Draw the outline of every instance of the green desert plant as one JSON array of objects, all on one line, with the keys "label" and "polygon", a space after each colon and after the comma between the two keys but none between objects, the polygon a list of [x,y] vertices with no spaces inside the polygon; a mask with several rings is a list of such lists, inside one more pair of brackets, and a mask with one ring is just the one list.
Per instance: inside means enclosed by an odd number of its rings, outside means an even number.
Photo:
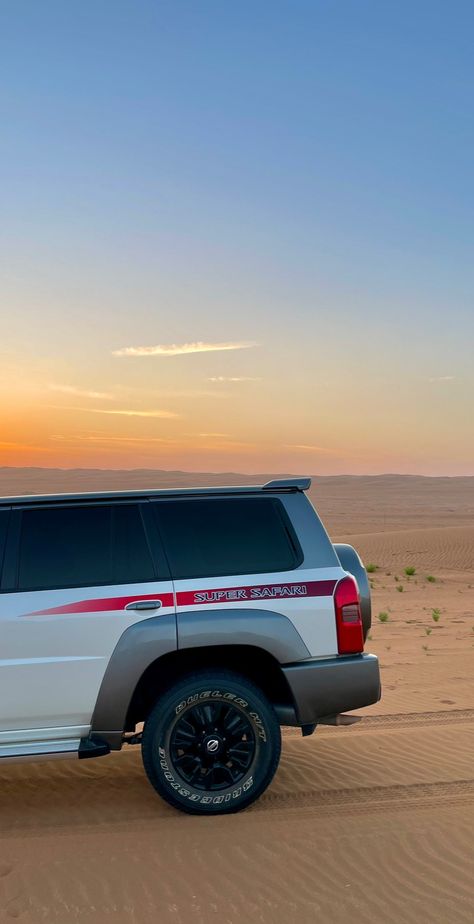
[{"label": "green desert plant", "polygon": [[373,563],[368,563],[366,566],[366,571],[369,573],[373,573],[377,571],[377,565]]},{"label": "green desert plant", "polygon": [[439,621],[441,614],[440,610],[436,608],[432,608],[432,618],[435,623],[439,622]]},{"label": "green desert plant", "polygon": [[404,588],[403,589],[403,585],[399,584],[396,589],[397,589],[398,592],[403,592]]},{"label": "green desert plant", "polygon": [[431,583],[435,583],[436,582],[436,578],[432,575],[427,575],[426,578],[427,581]]},{"label": "green desert plant", "polygon": [[429,650],[429,646],[427,645],[422,645],[423,650],[426,652]]},{"label": "green desert plant", "polygon": [[415,567],[411,566],[409,566],[404,569],[405,573],[408,577],[415,575],[416,571]]},{"label": "green desert plant", "polygon": [[384,611],[378,613],[378,618],[381,623],[385,623],[389,620],[389,616],[388,612]]},{"label": "green desert plant", "polygon": [[425,632],[428,637],[431,634],[432,630],[431,628],[425,628]]}]

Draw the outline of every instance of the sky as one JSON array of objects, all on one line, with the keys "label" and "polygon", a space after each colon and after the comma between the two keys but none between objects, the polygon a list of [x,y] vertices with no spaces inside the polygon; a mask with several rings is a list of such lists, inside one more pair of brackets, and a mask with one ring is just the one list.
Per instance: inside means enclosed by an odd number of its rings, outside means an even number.
[{"label": "sky", "polygon": [[0,465],[81,468],[133,468],[320,474],[400,472],[433,475],[474,474],[474,187],[474,6],[472,2],[427,0],[162,0],[0,0]]}]

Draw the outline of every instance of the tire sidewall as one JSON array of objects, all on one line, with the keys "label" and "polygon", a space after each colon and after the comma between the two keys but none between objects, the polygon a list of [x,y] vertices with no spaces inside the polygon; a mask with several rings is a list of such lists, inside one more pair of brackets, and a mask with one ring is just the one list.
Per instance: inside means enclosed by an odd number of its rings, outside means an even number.
[{"label": "tire sidewall", "polygon": [[[272,709],[259,695],[256,689],[216,675],[179,685],[168,693],[156,707],[145,726],[145,748],[148,759],[144,763],[154,785],[167,800],[188,812],[203,814],[234,812],[253,801],[269,783],[268,775],[275,762],[275,751],[277,747],[277,762],[280,748],[280,730]],[[189,707],[206,702],[221,702],[232,705],[244,714],[252,728],[255,738],[255,752],[250,766],[240,781],[225,789],[212,792],[192,787],[183,779],[173,765],[170,746],[173,730],[179,718]],[[151,758],[152,767],[147,767]],[[275,737],[275,723],[278,732]]]}]

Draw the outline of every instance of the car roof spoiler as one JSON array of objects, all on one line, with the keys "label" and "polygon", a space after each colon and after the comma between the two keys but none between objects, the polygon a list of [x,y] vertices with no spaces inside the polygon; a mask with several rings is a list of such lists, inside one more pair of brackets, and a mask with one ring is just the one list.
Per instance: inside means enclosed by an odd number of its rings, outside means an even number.
[{"label": "car roof spoiler", "polygon": [[263,485],[263,490],[267,491],[306,491],[310,489],[311,485],[311,477],[302,477],[304,478],[284,479],[278,479],[270,481]]},{"label": "car roof spoiler", "polygon": [[62,494],[10,496],[0,497],[0,506],[9,508],[13,506],[46,503],[61,503],[127,499],[142,500],[165,497],[220,496],[218,495],[259,493],[263,491],[274,492],[288,492],[305,491],[309,489],[311,484],[311,478],[275,479],[263,485],[213,486],[206,487],[165,489],[137,489],[103,492],[86,492]]}]

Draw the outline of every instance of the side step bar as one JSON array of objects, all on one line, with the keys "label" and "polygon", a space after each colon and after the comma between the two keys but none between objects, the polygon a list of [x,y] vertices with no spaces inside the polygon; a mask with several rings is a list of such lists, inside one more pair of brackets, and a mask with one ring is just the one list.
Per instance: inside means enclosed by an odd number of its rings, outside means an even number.
[{"label": "side step bar", "polygon": [[21,762],[46,761],[60,759],[82,759],[103,756],[111,752],[107,743],[100,741],[92,741],[88,738],[80,739],[73,739],[44,742],[40,741],[17,744],[0,745],[0,762]]},{"label": "side step bar", "polygon": [[0,763],[4,761],[18,762],[25,761],[47,760],[71,758],[77,758],[79,753],[80,739],[62,739],[64,740],[36,741],[32,741],[24,743],[13,743],[0,745]]}]

